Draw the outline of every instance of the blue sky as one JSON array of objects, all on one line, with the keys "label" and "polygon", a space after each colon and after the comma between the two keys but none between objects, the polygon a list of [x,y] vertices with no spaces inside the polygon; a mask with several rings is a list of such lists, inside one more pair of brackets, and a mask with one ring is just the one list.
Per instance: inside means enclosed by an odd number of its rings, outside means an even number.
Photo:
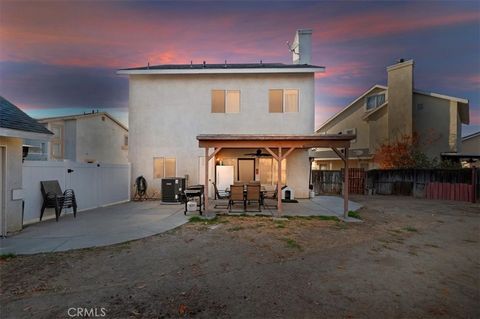
[{"label": "blue sky", "polygon": [[38,117],[77,113],[93,109],[107,110],[126,123],[128,99],[128,79],[115,74],[116,69],[149,64],[202,62],[221,63],[226,59],[230,62],[291,62],[291,56],[285,43],[292,40],[295,30],[301,28],[313,28],[313,63],[327,67],[326,75],[316,78],[316,122],[317,126],[374,84],[386,84],[386,67],[400,58],[415,59],[415,88],[470,99],[471,125],[464,128],[464,135],[480,129],[480,1],[432,2],[428,1],[374,2],[230,1],[226,2],[182,1],[65,2],[17,2],[1,1],[0,8],[0,94],[32,115]]}]

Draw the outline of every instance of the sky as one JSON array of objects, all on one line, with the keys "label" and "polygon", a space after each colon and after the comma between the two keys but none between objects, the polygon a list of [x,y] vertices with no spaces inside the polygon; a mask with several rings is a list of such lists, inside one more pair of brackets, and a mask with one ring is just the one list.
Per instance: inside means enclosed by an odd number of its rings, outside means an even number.
[{"label": "sky", "polygon": [[471,124],[463,127],[463,136],[480,130],[480,1],[400,1],[371,1],[367,2],[331,1],[151,1],[147,2],[137,1],[10,1],[0,0],[0,94],[34,117],[41,117],[81,113],[93,109],[107,111],[127,124],[128,108],[128,77],[116,75],[116,70],[121,68],[160,64],[189,63],[217,63],[276,62],[291,63],[292,57],[285,42],[292,42],[296,29],[312,28],[312,64],[326,66],[326,73],[315,76],[315,122],[317,127],[375,84],[386,84],[386,68],[401,58],[415,60],[415,89],[469,99]]}]

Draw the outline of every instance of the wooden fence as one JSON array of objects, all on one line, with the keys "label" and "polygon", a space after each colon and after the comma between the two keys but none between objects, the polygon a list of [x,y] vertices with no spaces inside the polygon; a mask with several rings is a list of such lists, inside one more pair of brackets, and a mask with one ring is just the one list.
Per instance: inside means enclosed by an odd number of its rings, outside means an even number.
[{"label": "wooden fence", "polygon": [[[333,171],[321,170],[312,170],[312,183],[314,188],[315,194],[338,194],[342,193],[343,182],[343,178],[344,170],[340,170]],[[363,194],[365,187],[365,173],[364,169],[358,168],[349,168],[349,192],[353,194]]]},{"label": "wooden fence", "polygon": [[405,195],[423,198],[449,200],[472,201],[480,198],[480,173],[480,169],[408,169],[386,170],[371,170],[366,173],[366,192],[370,193],[390,195]]},{"label": "wooden fence", "polygon": [[[351,169],[349,171],[349,189],[350,193],[359,194],[368,194],[401,195],[432,199],[467,201],[480,201],[480,169],[407,169],[385,170],[375,170],[365,171],[362,169]],[[315,194],[338,194],[342,193],[343,180],[343,170],[339,171],[330,171],[314,170],[312,173],[312,183],[314,188]]]}]

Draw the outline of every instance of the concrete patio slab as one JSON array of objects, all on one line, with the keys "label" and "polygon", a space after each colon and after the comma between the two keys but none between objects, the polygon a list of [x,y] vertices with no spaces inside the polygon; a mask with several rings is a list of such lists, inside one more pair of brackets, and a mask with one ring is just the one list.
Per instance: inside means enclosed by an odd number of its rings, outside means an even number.
[{"label": "concrete patio slab", "polygon": [[12,253],[17,254],[28,254],[63,251],[75,249],[109,245],[146,237],[164,232],[186,223],[189,219],[183,215],[183,205],[165,205],[157,201],[147,201],[145,202],[131,202],[79,212],[76,219],[70,214],[60,218],[59,222],[50,220],[28,226],[21,232],[7,238],[0,239],[0,254]]},{"label": "concrete patio slab", "polygon": [[[184,205],[163,204],[158,201],[147,201],[143,202],[131,202],[85,211],[78,213],[76,218],[69,214],[60,218],[58,223],[54,219],[27,226],[23,231],[7,238],[0,239],[0,254],[12,253],[17,254],[29,254],[64,251],[76,249],[110,245],[155,235],[177,227],[187,222],[190,216],[198,214],[196,212],[183,215]],[[296,203],[284,203],[284,209],[283,216],[336,216],[340,218],[343,216],[343,198],[336,196],[318,196],[312,199],[300,200]],[[268,215],[275,216],[276,210],[267,208],[262,210],[261,215]],[[349,201],[350,210],[358,210],[362,205]],[[212,207],[211,211],[226,212],[221,209],[213,209],[214,203],[211,203]],[[258,214],[253,212],[247,212],[248,216]]]},{"label": "concrete patio slab", "polygon": [[[332,216],[343,217],[343,204],[344,206],[343,198],[338,196],[317,196],[312,199],[299,199],[297,203],[283,203],[283,211],[282,216]],[[267,208],[262,208],[262,212],[248,212],[232,211],[232,214],[246,213],[248,215],[270,215],[275,216],[277,210],[268,207],[274,206],[277,203],[273,201],[267,201],[266,204]],[[349,201],[349,210],[354,211],[361,209],[362,205],[352,201]],[[214,211],[221,212],[226,212],[226,209],[214,209]],[[254,208],[246,208],[249,209],[256,209],[252,206]]]}]

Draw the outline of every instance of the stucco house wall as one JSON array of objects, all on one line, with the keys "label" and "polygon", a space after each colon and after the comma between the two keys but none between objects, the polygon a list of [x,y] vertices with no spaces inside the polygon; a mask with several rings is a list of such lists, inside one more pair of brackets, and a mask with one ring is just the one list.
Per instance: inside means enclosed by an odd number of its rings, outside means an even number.
[{"label": "stucco house wall", "polygon": [[128,150],[124,144],[125,135],[129,133],[118,125],[107,116],[94,116],[96,117],[80,118],[76,119],[76,160],[79,162],[95,161],[112,164],[123,164],[128,163]]},{"label": "stucco house wall", "polygon": [[22,229],[22,200],[12,200],[12,191],[15,189],[22,189],[22,149],[23,139],[21,138],[0,136],[0,146],[3,146],[6,151],[6,163],[4,164],[6,169],[4,173],[4,185],[7,187],[4,190],[4,203],[6,218],[7,232],[11,233]]},{"label": "stucco house wall", "polygon": [[462,144],[462,152],[463,154],[476,155],[480,155],[480,131],[476,136],[463,140],[461,144]]},{"label": "stucco house wall", "polygon": [[48,159],[53,160],[59,160],[66,159],[79,162],[94,162],[114,164],[124,164],[128,163],[128,145],[125,145],[125,137],[128,136],[128,130],[117,123],[104,113],[93,113],[95,114],[78,115],[38,120],[42,123],[49,129],[53,131],[53,126],[61,127],[63,131],[63,158],[59,159],[52,158],[52,143],[48,142],[47,149]]},{"label": "stucco house wall", "polygon": [[[170,75],[130,75],[129,121],[130,133],[129,160],[132,164],[132,181],[141,174],[146,178],[150,188],[159,191],[162,179],[153,179],[153,157],[176,157],[176,175],[181,177],[188,175],[190,184],[204,184],[199,178],[199,158],[204,157],[204,151],[198,147],[197,134],[311,134],[314,130],[314,73],[281,74],[222,74]],[[269,89],[299,89],[299,111],[295,113],[269,113]],[[240,113],[211,113],[211,93],[212,89],[231,90],[240,90]],[[307,152],[295,152],[289,156],[287,161],[292,171],[306,170],[307,178],[301,181],[293,176],[287,181],[299,197],[308,197],[308,176],[309,164]]]},{"label": "stucco house wall", "polygon": [[336,134],[343,132],[347,129],[356,128],[356,132],[357,136],[355,141],[351,143],[351,148],[369,148],[369,134],[370,129],[368,123],[361,118],[364,116],[366,110],[365,106],[367,97],[378,94],[384,91],[382,88],[375,88],[363,98],[356,102],[344,112],[334,119],[324,127],[323,127],[317,131],[318,133],[331,134]]},{"label": "stucco house wall", "polygon": [[417,133],[419,140],[419,148],[428,156],[432,158],[437,157],[444,152],[458,152],[460,147],[459,139],[461,136],[461,129],[457,106],[457,102],[438,98],[421,94],[414,94],[413,113],[414,132]]}]

